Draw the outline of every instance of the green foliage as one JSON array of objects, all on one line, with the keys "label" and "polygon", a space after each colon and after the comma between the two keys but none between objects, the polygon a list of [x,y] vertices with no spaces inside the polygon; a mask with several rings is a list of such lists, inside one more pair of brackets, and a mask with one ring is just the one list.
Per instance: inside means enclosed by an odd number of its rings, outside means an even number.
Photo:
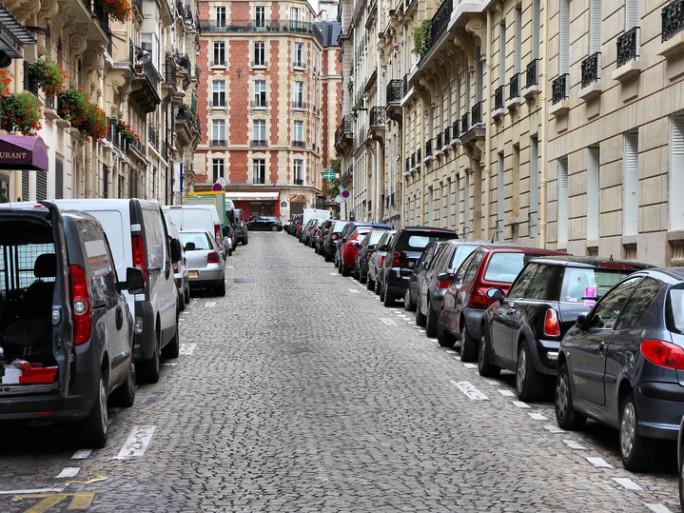
[{"label": "green foliage", "polygon": [[418,24],[414,31],[414,51],[422,58],[428,51],[432,43],[431,35],[432,23],[430,19],[425,19]]}]

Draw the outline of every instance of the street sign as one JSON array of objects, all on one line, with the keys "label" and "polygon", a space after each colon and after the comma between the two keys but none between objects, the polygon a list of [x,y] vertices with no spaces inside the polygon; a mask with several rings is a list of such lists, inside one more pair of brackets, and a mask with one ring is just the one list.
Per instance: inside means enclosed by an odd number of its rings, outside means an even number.
[{"label": "street sign", "polygon": [[331,169],[327,169],[326,172],[323,173],[323,178],[330,182],[335,179],[336,176],[335,173],[333,173]]},{"label": "street sign", "polygon": [[351,195],[350,194],[348,190],[344,190],[341,192],[341,196],[346,199],[347,198]]},{"label": "street sign", "polygon": [[212,186],[212,191],[216,192],[223,191],[223,187],[222,185],[218,183],[214,183]]}]

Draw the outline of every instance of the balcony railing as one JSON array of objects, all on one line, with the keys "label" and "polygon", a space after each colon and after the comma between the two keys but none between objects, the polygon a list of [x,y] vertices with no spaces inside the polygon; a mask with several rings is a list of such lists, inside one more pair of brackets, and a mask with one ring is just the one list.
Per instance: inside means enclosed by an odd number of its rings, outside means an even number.
[{"label": "balcony railing", "polygon": [[176,66],[174,62],[167,60],[165,64],[165,83],[176,84]]},{"label": "balcony railing", "polygon": [[417,153],[417,164],[421,164],[420,163],[422,160],[422,152],[420,148],[418,148]]},{"label": "balcony railing", "polygon": [[481,101],[475,104],[472,108],[471,112],[472,120],[472,124],[475,125],[482,122],[482,110],[483,102]]},{"label": "balcony railing", "polygon": [[405,173],[409,174],[411,166],[411,161],[410,157],[406,157],[405,162]]},{"label": "balcony railing", "polygon": [[308,103],[300,101],[292,101],[291,104],[291,108],[294,109],[300,110],[304,110],[308,109]]},{"label": "balcony railing", "polygon": [[305,69],[306,69],[306,64],[300,61],[294,61],[292,65],[293,65],[294,68]]},{"label": "balcony railing", "polygon": [[633,28],[621,35],[617,40],[617,66],[619,67],[625,64],[631,60],[636,60],[639,56],[639,27],[633,27]]},{"label": "balcony railing", "polygon": [[387,86],[386,97],[388,104],[395,103],[399,103],[404,96],[405,92],[405,84],[403,80],[399,79],[394,79],[389,82]]},{"label": "balcony railing", "polygon": [[663,42],[668,40],[677,33],[684,30],[684,0],[675,0],[663,8],[661,12],[661,38]]},{"label": "balcony railing", "polygon": [[509,100],[520,97],[520,74],[516,73],[510,78],[509,83]]},{"label": "balcony railing", "polygon": [[501,85],[495,89],[494,104],[494,110],[503,109],[504,105],[504,90],[505,86]]},{"label": "balcony railing", "polygon": [[567,73],[556,78],[552,83],[552,103],[556,104],[568,98],[568,86],[569,74]]},{"label": "balcony railing", "polygon": [[596,52],[582,61],[581,66],[581,80],[582,88],[588,87],[591,83],[596,82],[600,79],[600,60],[601,54],[600,52]]},{"label": "balcony railing", "polygon": [[268,104],[265,100],[253,100],[251,101],[250,102],[250,108],[256,108],[254,109],[263,108],[267,108]]},{"label": "balcony railing", "polygon": [[297,140],[293,140],[292,142],[292,146],[296,148],[305,148],[306,146],[306,145],[305,141]]},{"label": "balcony railing", "polygon": [[460,121],[458,118],[453,122],[452,127],[452,132],[451,130],[452,139],[457,139],[461,133],[460,126]]},{"label": "balcony railing", "polygon": [[538,71],[537,67],[539,59],[535,59],[528,64],[526,68],[526,88],[529,88],[538,85]]},{"label": "balcony railing", "polygon": [[460,122],[461,128],[461,132],[459,133],[463,134],[469,130],[469,112],[465,112],[461,118],[461,124]]},{"label": "balcony railing", "polygon": [[426,140],[425,149],[425,154],[426,158],[432,155],[432,141],[431,139],[427,141]]},{"label": "balcony railing", "polygon": [[213,147],[226,147],[227,143],[227,141],[225,140],[212,139],[211,141],[210,139],[210,146]]},{"label": "balcony railing", "polygon": [[443,133],[441,132],[437,134],[436,141],[436,149],[439,151],[443,146]]},{"label": "balcony railing", "polygon": [[250,141],[250,146],[253,147],[267,147],[267,141],[263,139],[256,139]]},{"label": "balcony railing", "polygon": [[208,103],[209,108],[218,108],[225,109],[227,106],[225,99],[223,100],[216,101],[210,100]]},{"label": "balcony railing", "polygon": [[154,126],[150,124],[149,126],[148,124],[148,142],[152,144],[155,148],[159,149],[159,140],[157,132]]},{"label": "balcony railing", "polygon": [[310,34],[314,33],[314,24],[289,20],[236,20],[228,23],[214,19],[209,20],[200,20],[199,24],[201,33],[251,32],[288,32],[305,33]]},{"label": "balcony railing", "polygon": [[451,128],[452,127],[448,126],[444,129],[443,136],[443,145],[448,145],[451,140]]},{"label": "balcony railing", "polygon": [[437,10],[431,21],[431,41],[433,45],[446,28],[448,26],[453,8],[452,0],[444,0]]},{"label": "balcony railing", "polygon": [[267,64],[265,60],[253,60],[255,61],[251,61],[251,67],[254,68],[263,68],[267,67]]},{"label": "balcony railing", "polygon": [[294,179],[294,184],[297,185],[303,185],[304,182],[303,179]]},{"label": "balcony railing", "polygon": [[415,168],[416,166],[416,154],[414,151],[411,155],[411,168]]},{"label": "balcony railing", "polygon": [[370,124],[371,128],[385,128],[386,115],[385,108],[380,106],[375,106],[371,108],[370,115]]}]

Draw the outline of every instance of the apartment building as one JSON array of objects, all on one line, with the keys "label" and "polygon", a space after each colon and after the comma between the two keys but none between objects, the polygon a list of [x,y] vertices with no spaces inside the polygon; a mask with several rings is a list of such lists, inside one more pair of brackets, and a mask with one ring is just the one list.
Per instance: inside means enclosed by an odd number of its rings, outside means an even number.
[{"label": "apartment building", "polygon": [[308,2],[295,0],[270,2],[232,0],[228,1],[199,1],[201,33],[199,57],[201,69],[206,70],[206,80],[201,83],[198,92],[198,114],[203,121],[201,141],[195,154],[195,190],[207,189],[216,184],[222,185],[228,198],[250,215],[274,215],[286,219],[308,207],[315,207],[321,201],[325,186],[322,176],[334,155],[332,136],[338,120],[341,77],[338,40],[339,24],[335,21],[317,20],[317,14]]},{"label": "apartment building", "polygon": [[[377,40],[368,33],[369,45],[379,45],[380,104],[386,108],[384,169],[377,174],[385,179],[385,190],[399,191],[392,202],[400,208],[399,224],[425,224],[456,229],[463,236],[563,249],[573,253],[637,259],[665,266],[684,263],[684,207],[675,200],[684,171],[680,144],[684,127],[680,97],[684,67],[682,2],[572,2],[565,0],[551,4],[539,1],[389,1],[377,9],[389,15],[379,21]],[[357,151],[353,96],[345,86],[338,149],[350,186],[363,188],[374,181],[353,177],[359,170],[352,155]],[[352,15],[342,19],[344,34],[361,31]],[[351,197],[361,199],[369,192],[355,189]],[[345,71],[352,50],[344,46]],[[350,13],[365,2],[349,3]],[[392,217],[385,201],[383,219]]]},{"label": "apartment building", "polygon": [[[2,35],[15,34],[6,46],[11,60],[2,62],[9,84],[2,99],[5,116],[9,111],[8,97],[27,90],[39,100],[42,116],[41,127],[32,133],[19,136],[26,143],[31,141],[46,153],[46,165],[20,168],[0,161],[0,180],[5,200],[93,197],[113,198],[136,197],[158,199],[165,203],[173,202],[175,187],[180,192],[182,164],[192,162],[193,138],[184,138],[177,125],[184,102],[189,102],[197,79],[192,73],[196,33],[194,5],[166,0],[135,0],[124,4],[118,16],[101,0],[44,1],[4,1],[1,13]],[[66,114],[63,103],[67,97],[49,94],[32,77],[32,67],[41,59],[48,59],[64,71],[67,91],[82,91],[90,104],[96,108],[101,131],[93,136],[91,126]],[[12,133],[0,133],[0,139],[18,136],[15,129]],[[186,56],[179,53],[178,48],[186,48]],[[19,49],[13,38],[22,43]]]}]

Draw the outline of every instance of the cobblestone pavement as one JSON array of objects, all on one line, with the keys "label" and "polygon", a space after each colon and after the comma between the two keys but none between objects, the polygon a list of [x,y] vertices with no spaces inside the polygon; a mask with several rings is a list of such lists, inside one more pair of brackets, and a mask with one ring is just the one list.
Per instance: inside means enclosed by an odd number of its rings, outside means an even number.
[{"label": "cobblestone pavement", "polygon": [[111,411],[111,434],[106,449],[82,453],[68,428],[6,429],[0,432],[0,513],[30,513],[78,511],[199,513],[248,512],[672,512],[679,511],[672,447],[666,448],[660,473],[630,474],[620,465],[615,432],[590,423],[585,432],[571,433],[557,429],[551,403],[525,404],[514,400],[511,373],[494,380],[480,378],[474,365],[462,364],[456,351],[439,348],[401,307],[387,309],[362,285],[337,274],[333,266],[284,233],[255,233],[228,261],[228,295],[224,298],[198,297],[181,316],[181,357],[166,362],[159,384],[139,386],[134,407]]}]

